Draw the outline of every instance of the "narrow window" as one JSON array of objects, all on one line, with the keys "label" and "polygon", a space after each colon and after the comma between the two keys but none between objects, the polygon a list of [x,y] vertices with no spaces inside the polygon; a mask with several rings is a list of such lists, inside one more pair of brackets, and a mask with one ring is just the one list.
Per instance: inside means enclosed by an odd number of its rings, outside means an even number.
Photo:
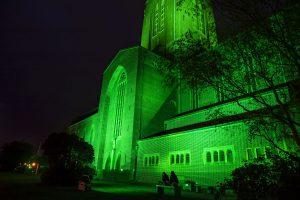
[{"label": "narrow window", "polygon": [[184,155],[182,153],[180,156],[180,162],[181,164],[184,163]]},{"label": "narrow window", "polygon": [[216,151],[214,151],[213,156],[214,162],[218,162],[218,152]]},{"label": "narrow window", "polygon": [[232,150],[227,150],[226,154],[227,158],[227,162],[232,163],[233,161],[233,154]]},{"label": "narrow window", "polygon": [[173,154],[171,156],[171,164],[174,164],[175,160],[175,158]]},{"label": "narrow window", "polygon": [[180,163],[179,162],[179,154],[177,154],[176,157],[176,164]]},{"label": "narrow window", "polygon": [[256,147],[256,157],[259,158],[264,158],[265,157],[264,154],[263,148],[258,147],[257,149]]},{"label": "narrow window", "polygon": [[219,153],[220,159],[219,157],[220,162],[225,162],[225,154],[223,150],[220,150]]},{"label": "narrow window", "polygon": [[252,160],[254,157],[253,152],[251,148],[248,148],[247,150],[246,148],[247,160]]},{"label": "narrow window", "polygon": [[165,0],[162,0],[161,7],[161,14],[160,25],[161,27],[160,28],[162,32],[164,30],[165,18]]},{"label": "narrow window", "polygon": [[186,164],[189,164],[190,162],[190,155],[187,153],[185,156],[185,160]]},{"label": "narrow window", "polygon": [[212,153],[208,152],[206,154],[206,162],[210,163],[212,161],[211,154]]},{"label": "narrow window", "polygon": [[155,158],[156,157],[152,156],[152,165],[156,164],[155,163]]},{"label": "narrow window", "polygon": [[147,166],[148,164],[148,159],[149,158],[145,157],[144,164],[144,166]]},{"label": "narrow window", "polygon": [[159,161],[159,157],[157,155],[156,158],[156,163],[154,164],[158,165]]},{"label": "narrow window", "polygon": [[123,116],[123,112],[124,108],[123,109],[125,97],[126,81],[126,74],[124,73],[122,73],[119,78],[117,85],[117,95],[116,100],[117,98],[116,107],[116,108],[114,132],[115,137],[117,137],[121,135],[122,125]]},{"label": "narrow window", "polygon": [[158,32],[159,24],[159,14],[158,5],[157,3],[154,15],[154,23],[153,32],[153,36],[156,36]]}]

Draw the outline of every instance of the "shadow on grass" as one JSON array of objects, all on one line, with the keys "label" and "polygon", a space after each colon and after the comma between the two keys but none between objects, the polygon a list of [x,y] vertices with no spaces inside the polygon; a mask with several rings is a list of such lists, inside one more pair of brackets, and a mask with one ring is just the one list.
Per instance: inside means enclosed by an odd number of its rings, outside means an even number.
[{"label": "shadow on grass", "polygon": [[[174,195],[172,191],[168,191],[164,197],[160,198],[157,195],[155,191],[155,186],[147,185],[137,185],[120,183],[104,182],[94,182],[92,186],[92,191],[86,192],[81,192],[76,190],[76,187],[56,186],[46,186],[40,184],[40,177],[33,175],[0,173],[0,199],[3,200],[63,200],[86,200],[84,199],[93,200],[162,200],[175,200]],[[179,200],[199,199],[213,199],[213,196],[194,194],[183,192],[183,197]]]}]

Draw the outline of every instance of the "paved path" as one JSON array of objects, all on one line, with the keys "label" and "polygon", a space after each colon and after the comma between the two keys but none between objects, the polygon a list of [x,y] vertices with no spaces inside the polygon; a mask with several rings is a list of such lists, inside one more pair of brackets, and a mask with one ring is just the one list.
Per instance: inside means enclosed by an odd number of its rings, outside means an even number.
[{"label": "paved path", "polygon": [[[155,185],[144,185],[124,184],[107,182],[103,182],[99,181],[101,182],[95,182],[93,185],[93,190],[96,191],[103,193],[121,195],[128,196],[126,195],[141,196],[148,196],[146,197],[153,196],[153,197],[157,196],[156,194],[156,190]],[[182,198],[180,199],[214,199],[214,195],[205,193],[200,193],[185,191],[182,192]],[[173,191],[167,190],[165,192],[165,196],[168,197],[173,197],[174,195]],[[228,200],[235,199],[235,195],[227,195],[224,199]]]}]

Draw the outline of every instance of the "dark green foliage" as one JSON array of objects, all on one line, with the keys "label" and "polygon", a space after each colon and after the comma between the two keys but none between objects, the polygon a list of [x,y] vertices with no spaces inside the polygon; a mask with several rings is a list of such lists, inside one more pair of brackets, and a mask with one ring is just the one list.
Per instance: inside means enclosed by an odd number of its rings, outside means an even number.
[{"label": "dark green foliage", "polygon": [[230,180],[226,180],[224,186],[228,189],[232,189],[237,195],[238,199],[288,199],[294,195],[300,192],[300,175],[299,160],[291,159],[287,157],[281,157],[277,155],[272,155],[270,159],[265,160],[261,159],[255,160],[252,162],[246,162],[243,166],[236,169],[232,172],[232,177]]},{"label": "dark green foliage", "polygon": [[178,80],[180,79],[182,83],[186,85],[191,88],[198,88],[201,86],[206,86],[212,84],[211,81],[215,81],[223,76],[224,72],[232,71],[232,66],[228,64],[226,60],[219,49],[211,47],[209,41],[202,41],[195,39],[192,32],[187,32],[183,38],[176,41],[173,45],[172,51],[162,57],[155,60],[155,65],[165,76],[165,84],[170,85],[178,84]]},{"label": "dark green foliage", "polygon": [[88,175],[92,178],[95,173],[94,169],[90,167],[94,159],[94,151],[92,146],[80,138],[76,135],[71,135],[64,133],[52,133],[46,140],[42,147],[44,151],[44,155],[47,159],[50,168],[46,170],[42,176],[42,182],[48,184],[76,184],[79,179],[82,175]]},{"label": "dark green foliage", "polygon": [[13,171],[15,168],[19,166],[23,166],[25,162],[27,162],[32,155],[33,157],[34,150],[33,146],[31,144],[23,142],[17,141],[13,141],[13,142],[6,144],[3,145],[0,154],[0,170],[7,171]]},{"label": "dark green foliage", "polygon": [[[282,7],[276,4],[273,5],[274,1],[255,1],[239,0],[237,5],[230,0],[217,1],[234,13],[238,12],[248,18],[249,24],[238,34],[232,35],[221,43],[213,45],[208,41],[195,39],[192,32],[188,32],[185,36],[175,42],[167,54],[160,53],[164,58],[160,57],[155,61],[156,66],[165,76],[165,84],[173,87],[180,86],[181,90],[191,91],[194,99],[206,89],[214,91],[218,102],[234,101],[247,114],[245,123],[249,128],[249,138],[260,137],[268,141],[270,145],[286,153],[279,145],[283,138],[290,141],[289,147],[295,146],[299,151],[300,147],[298,108],[294,105],[299,106],[299,65],[300,58],[299,47],[299,31],[296,31],[299,24],[296,14],[300,4],[289,7]],[[212,112],[210,118],[215,118],[224,114],[221,109],[216,112]],[[271,11],[266,15],[257,15],[261,8]],[[247,98],[248,103],[241,102],[242,98]],[[187,0],[183,0],[179,3],[182,5]],[[239,6],[250,9],[243,10]],[[257,111],[252,112],[255,106]],[[296,151],[291,147],[291,151]],[[273,137],[272,133],[276,133]]]}]

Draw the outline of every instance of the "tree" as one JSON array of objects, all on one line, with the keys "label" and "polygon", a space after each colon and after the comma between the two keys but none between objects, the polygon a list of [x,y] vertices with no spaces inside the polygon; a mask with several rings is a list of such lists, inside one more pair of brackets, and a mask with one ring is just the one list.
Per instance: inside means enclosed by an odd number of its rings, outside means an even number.
[{"label": "tree", "polygon": [[[234,16],[240,16],[244,14],[248,26],[243,28],[241,32],[216,45],[211,45],[210,41],[200,41],[194,38],[192,33],[187,32],[185,36],[175,42],[171,51],[155,61],[156,66],[164,73],[167,85],[184,85],[192,90],[197,92],[200,88],[211,87],[221,96],[220,101],[233,101],[241,112],[234,111],[230,113],[223,113],[221,109],[211,115],[215,118],[226,117],[243,113],[243,119],[248,126],[250,138],[257,137],[262,137],[274,147],[287,154],[294,156],[291,152],[278,143],[292,140],[290,147],[296,147],[295,151],[300,151],[300,143],[299,130],[300,126],[299,111],[299,95],[298,91],[299,81],[299,38],[295,33],[296,24],[297,17],[291,13],[298,11],[272,4],[268,4],[267,1],[260,1],[259,8],[255,6],[245,10],[249,4],[244,0],[218,2],[231,8],[239,14],[235,15],[230,9],[226,10]],[[268,13],[255,14],[255,10],[268,10]],[[239,7],[234,7],[232,2],[238,2]],[[243,4],[244,9],[240,8]]]},{"label": "tree", "polygon": [[34,148],[31,144],[19,141],[14,141],[10,143],[8,143],[3,145],[0,154],[0,169],[6,171],[13,171],[16,167],[21,165],[23,166],[25,162],[27,162],[32,155],[33,157],[34,152]]},{"label": "tree", "polygon": [[293,199],[299,192],[300,174],[299,163],[292,159],[288,157],[284,156],[273,155],[267,160],[258,159],[251,162],[247,162],[242,166],[234,170],[231,175],[231,179],[226,179],[222,186],[228,189],[232,189],[237,195],[237,199]]},{"label": "tree", "polygon": [[65,133],[54,133],[50,134],[42,146],[44,156],[47,158],[49,169],[45,171],[42,177],[42,182],[49,184],[76,184],[79,179],[82,175],[89,175],[91,179],[95,172],[91,165],[94,160],[94,151],[92,146],[76,135],[72,135]]},{"label": "tree", "polygon": [[298,29],[299,29],[299,15],[297,11],[299,8],[299,2],[294,0],[255,0],[251,1],[243,0],[210,0],[211,4],[219,14],[221,17],[226,18],[237,27],[242,31],[252,29],[258,35],[265,38],[271,47],[282,54],[286,61],[288,61],[296,67],[299,73],[300,69],[299,35],[300,36]]}]

